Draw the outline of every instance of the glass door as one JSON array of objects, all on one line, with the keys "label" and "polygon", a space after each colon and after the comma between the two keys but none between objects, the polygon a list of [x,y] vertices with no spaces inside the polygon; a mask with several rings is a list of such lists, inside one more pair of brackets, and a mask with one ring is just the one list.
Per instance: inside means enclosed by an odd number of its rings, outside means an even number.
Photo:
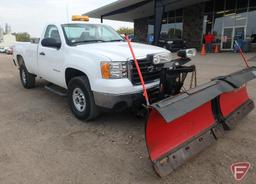
[{"label": "glass door", "polygon": [[235,32],[234,31],[235,35],[234,33],[235,39],[237,38],[238,39],[239,38],[244,40],[245,36],[245,27],[236,27],[234,28]]},{"label": "glass door", "polygon": [[232,27],[230,28],[223,28],[222,41],[221,46],[222,50],[232,50],[233,48],[234,28]]},{"label": "glass door", "polygon": [[235,46],[235,41],[237,41],[237,42],[242,49],[244,49],[243,46],[244,41],[245,37],[245,27],[235,27],[234,30],[234,44]]},{"label": "glass door", "polygon": [[245,27],[224,27],[223,30],[222,34],[221,49],[224,50],[233,50],[235,41],[236,39],[239,42],[243,41],[245,38]]}]

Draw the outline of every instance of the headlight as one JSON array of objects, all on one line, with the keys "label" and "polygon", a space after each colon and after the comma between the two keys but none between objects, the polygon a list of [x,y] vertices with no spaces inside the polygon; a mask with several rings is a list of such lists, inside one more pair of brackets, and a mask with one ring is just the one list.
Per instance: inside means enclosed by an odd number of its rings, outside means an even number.
[{"label": "headlight", "polygon": [[195,56],[196,56],[196,49],[186,49],[178,51],[177,55],[182,58],[189,58]]},{"label": "headlight", "polygon": [[101,62],[101,68],[102,78],[107,79],[116,79],[127,78],[128,76],[127,62]]},{"label": "headlight", "polygon": [[172,54],[170,53],[161,53],[153,55],[153,62],[155,65],[164,63],[169,62],[172,60]]},{"label": "headlight", "polygon": [[188,57],[192,57],[196,56],[196,49],[186,49],[186,56]]},{"label": "headlight", "polygon": [[173,44],[173,41],[167,41],[168,44]]}]

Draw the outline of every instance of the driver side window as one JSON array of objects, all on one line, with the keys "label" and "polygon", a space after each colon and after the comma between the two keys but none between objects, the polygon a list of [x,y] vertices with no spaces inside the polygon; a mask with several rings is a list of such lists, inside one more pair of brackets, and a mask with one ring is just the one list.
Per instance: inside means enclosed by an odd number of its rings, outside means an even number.
[{"label": "driver side window", "polygon": [[44,37],[45,38],[50,38],[55,39],[57,43],[60,43],[61,42],[60,35],[58,29],[55,25],[49,25],[46,30]]}]

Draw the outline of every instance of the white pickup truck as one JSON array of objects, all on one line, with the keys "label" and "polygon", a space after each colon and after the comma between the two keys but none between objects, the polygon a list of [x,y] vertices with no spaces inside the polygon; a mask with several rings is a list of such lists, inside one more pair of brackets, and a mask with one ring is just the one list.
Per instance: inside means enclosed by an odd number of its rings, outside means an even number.
[{"label": "white pickup truck", "polygon": [[[54,24],[47,24],[38,43],[19,43],[15,45],[13,57],[14,61],[19,67],[21,82],[25,88],[34,88],[36,77],[42,78],[50,83],[65,89],[67,91],[68,101],[72,111],[77,118],[90,120],[98,115],[100,107],[111,109],[118,109],[129,108],[139,99],[143,99],[142,88],[137,71],[134,65],[130,51],[127,42],[115,31],[110,26],[102,24],[94,24],[82,22],[70,22],[72,23]],[[152,55],[158,62],[163,63],[171,61],[171,54],[168,50],[158,47],[144,44],[132,43],[135,54],[138,59],[146,85],[147,89],[157,88],[159,84],[161,65],[155,65],[147,58]]]}]

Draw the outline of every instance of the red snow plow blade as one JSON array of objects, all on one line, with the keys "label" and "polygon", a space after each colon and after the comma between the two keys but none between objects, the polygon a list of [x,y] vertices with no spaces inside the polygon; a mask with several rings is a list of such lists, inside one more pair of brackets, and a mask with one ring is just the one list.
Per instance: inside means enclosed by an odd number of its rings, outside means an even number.
[{"label": "red snow plow blade", "polygon": [[210,82],[187,91],[187,92],[176,96],[167,98],[151,105],[151,109],[146,126],[146,142],[151,161],[157,174],[162,177],[167,175],[175,169],[213,143],[217,141],[218,137],[223,136],[224,130],[228,130],[235,126],[237,121],[245,116],[254,108],[254,104],[247,94],[246,83],[256,77],[256,67],[251,67],[249,68],[226,76],[215,78]]}]

